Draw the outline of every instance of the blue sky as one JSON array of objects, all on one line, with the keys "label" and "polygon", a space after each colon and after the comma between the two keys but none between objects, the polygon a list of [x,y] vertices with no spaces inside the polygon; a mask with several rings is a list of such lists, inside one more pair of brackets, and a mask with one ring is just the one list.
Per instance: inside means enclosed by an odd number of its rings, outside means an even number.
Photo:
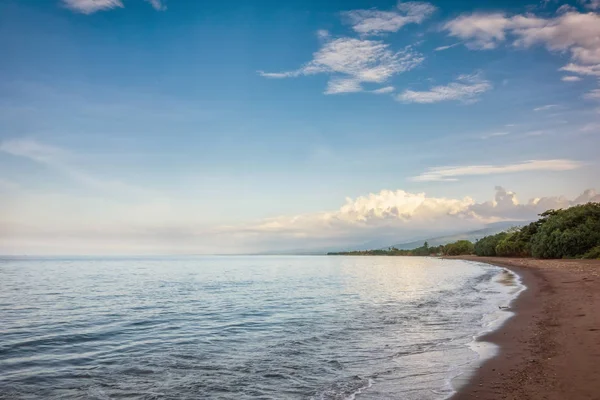
[{"label": "blue sky", "polygon": [[373,238],[400,240],[441,232],[478,227],[498,220],[531,218],[545,206],[569,206],[585,189],[598,188],[597,150],[600,143],[600,3],[596,0],[577,2],[479,2],[310,1],[200,2],[169,0],[4,0],[0,6],[0,137],[0,253],[227,253],[360,244]]}]

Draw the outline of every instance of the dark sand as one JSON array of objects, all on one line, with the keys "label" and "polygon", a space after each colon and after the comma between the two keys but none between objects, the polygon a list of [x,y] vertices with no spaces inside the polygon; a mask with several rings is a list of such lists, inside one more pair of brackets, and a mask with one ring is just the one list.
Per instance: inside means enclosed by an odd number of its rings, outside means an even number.
[{"label": "dark sand", "polygon": [[499,355],[485,362],[451,400],[477,399],[481,400],[498,399],[526,400],[531,399],[566,400],[600,399],[600,260],[547,260],[480,257],[473,256],[458,258],[493,264],[509,268],[519,274],[527,288],[510,307],[517,314],[507,321],[500,329],[485,336],[480,339],[501,346]]}]

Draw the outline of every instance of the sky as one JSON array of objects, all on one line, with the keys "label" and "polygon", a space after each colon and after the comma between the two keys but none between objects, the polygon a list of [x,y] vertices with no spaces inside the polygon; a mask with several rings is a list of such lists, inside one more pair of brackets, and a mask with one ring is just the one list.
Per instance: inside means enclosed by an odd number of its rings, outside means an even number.
[{"label": "sky", "polygon": [[477,229],[495,221],[529,221],[545,210],[599,200],[600,96],[600,1],[457,1],[411,2],[342,0],[238,1],[124,0],[3,0],[0,9],[0,254],[229,254],[273,251],[348,248],[374,242],[391,244],[448,233]]}]

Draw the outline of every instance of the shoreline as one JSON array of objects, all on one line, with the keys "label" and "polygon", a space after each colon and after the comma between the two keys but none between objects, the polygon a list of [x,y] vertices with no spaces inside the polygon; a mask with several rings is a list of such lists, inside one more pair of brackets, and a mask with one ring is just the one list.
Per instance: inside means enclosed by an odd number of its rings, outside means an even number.
[{"label": "shoreline", "polygon": [[542,260],[532,259],[466,256],[448,257],[449,258],[486,263],[506,268],[517,274],[526,288],[511,304],[510,309],[514,314],[497,329],[478,338],[478,341],[493,343],[499,347],[498,354],[476,367],[450,400],[476,399],[481,400],[510,399],[514,400],[537,399],[561,400],[600,399],[600,306],[600,260]]}]

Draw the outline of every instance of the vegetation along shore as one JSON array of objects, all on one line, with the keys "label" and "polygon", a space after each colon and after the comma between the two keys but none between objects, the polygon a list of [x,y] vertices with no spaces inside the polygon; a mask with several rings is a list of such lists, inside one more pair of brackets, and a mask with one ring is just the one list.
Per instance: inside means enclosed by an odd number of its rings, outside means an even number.
[{"label": "vegetation along shore", "polygon": [[399,256],[449,256],[472,255],[491,257],[531,257],[543,259],[600,259],[600,203],[588,203],[569,208],[556,210],[549,210],[541,214],[538,220],[521,227],[515,227],[500,233],[483,237],[474,243],[467,240],[461,240],[443,245],[430,247],[426,241],[423,246],[410,250],[403,250],[393,247],[382,249],[327,253],[331,255],[376,255]]}]

